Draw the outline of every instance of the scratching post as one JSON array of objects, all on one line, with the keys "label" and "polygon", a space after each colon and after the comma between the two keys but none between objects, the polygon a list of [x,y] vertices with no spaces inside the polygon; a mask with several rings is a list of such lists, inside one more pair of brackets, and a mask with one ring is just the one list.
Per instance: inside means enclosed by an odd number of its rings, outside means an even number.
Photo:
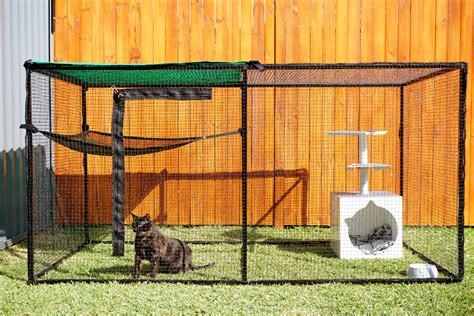
[{"label": "scratching post", "polygon": [[337,136],[358,136],[359,144],[359,163],[347,166],[348,170],[359,169],[360,187],[358,192],[331,192],[330,200],[332,237],[331,242],[331,247],[338,256],[343,259],[390,258],[402,258],[402,200],[401,196],[386,191],[369,191],[369,169],[380,170],[388,169],[390,166],[386,164],[368,162],[368,136],[385,135],[388,131],[333,131],[326,134]]}]

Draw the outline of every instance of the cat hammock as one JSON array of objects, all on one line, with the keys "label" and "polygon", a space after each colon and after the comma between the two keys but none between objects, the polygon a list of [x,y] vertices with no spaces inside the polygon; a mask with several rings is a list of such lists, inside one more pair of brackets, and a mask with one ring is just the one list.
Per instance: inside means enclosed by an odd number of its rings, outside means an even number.
[{"label": "cat hammock", "polygon": [[[103,156],[112,156],[112,134],[88,130],[78,134],[70,135],[65,135],[38,130],[35,126],[28,124],[22,124],[21,128],[29,130],[33,133],[39,132],[51,140],[72,150],[88,154]],[[176,138],[149,138],[129,136],[123,136],[124,156],[134,156],[155,153],[184,146],[197,141],[239,134],[240,130],[211,135],[207,135],[194,137]]]}]

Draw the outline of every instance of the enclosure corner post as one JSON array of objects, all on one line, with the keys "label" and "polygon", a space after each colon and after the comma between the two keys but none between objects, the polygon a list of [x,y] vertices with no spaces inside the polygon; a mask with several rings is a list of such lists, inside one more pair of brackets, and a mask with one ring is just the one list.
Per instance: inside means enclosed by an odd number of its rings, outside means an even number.
[{"label": "enclosure corner post", "polygon": [[[83,184],[84,188],[84,243],[86,244],[90,243],[89,228],[88,211],[89,213],[88,204],[88,163],[87,148],[84,148],[83,153],[83,160],[84,182]],[[82,101],[82,132],[86,132],[88,130],[87,119],[87,105],[86,96],[88,88],[87,86],[82,86],[82,95],[81,93]],[[84,147],[86,144],[84,141]]]},{"label": "enclosure corner post", "polygon": [[399,174],[400,181],[399,194],[401,196],[403,196],[403,187],[404,185],[403,181],[404,169],[403,162],[404,156],[403,158],[404,151],[403,153],[404,141],[404,85],[400,86],[400,109],[399,142],[399,169],[400,167]]},{"label": "enclosure corner post", "polygon": [[[26,130],[26,151],[27,153],[26,157],[27,161],[26,162],[27,198],[28,230],[27,234],[28,244],[28,283],[35,283],[34,268],[34,251],[33,244],[34,240],[33,236],[34,226],[33,219],[34,221],[33,188],[33,153],[32,130]],[[25,116],[26,124],[32,124],[32,111],[31,88],[31,70],[27,67],[26,74],[26,87]]]},{"label": "enclosure corner post", "polygon": [[125,151],[123,141],[124,100],[118,89],[114,93],[114,101],[112,117],[112,161],[113,165],[112,176],[112,210],[111,214],[112,218],[112,240],[113,256],[124,256],[124,203],[125,181],[125,158],[124,160]]},{"label": "enclosure corner post", "polygon": [[242,100],[241,103],[242,111],[241,109],[242,130],[241,139],[242,143],[241,148],[242,146],[242,250],[241,254],[242,282],[248,282],[247,269],[247,248],[248,244],[247,225],[248,225],[247,220],[247,134],[247,83],[247,69],[243,69],[242,77],[243,83],[241,89],[241,96]]},{"label": "enclosure corner post", "polygon": [[466,100],[467,78],[467,63],[462,63],[460,67],[460,83],[459,126],[459,151],[458,174],[458,276],[461,281],[464,277],[464,220],[465,188],[464,184],[465,178],[465,152],[466,130]]}]

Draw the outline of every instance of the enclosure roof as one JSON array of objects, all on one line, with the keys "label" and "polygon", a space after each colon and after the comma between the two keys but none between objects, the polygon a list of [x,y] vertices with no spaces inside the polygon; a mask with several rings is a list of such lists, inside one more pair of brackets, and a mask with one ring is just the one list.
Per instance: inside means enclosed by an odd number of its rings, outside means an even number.
[{"label": "enclosure roof", "polygon": [[25,61],[25,67],[66,81],[82,85],[99,86],[112,86],[163,85],[199,85],[220,84],[225,85],[241,83],[242,79],[242,69],[249,62],[200,62],[178,63],[154,64],[107,64],[85,63],[70,63],[48,62],[33,60]]},{"label": "enclosure roof", "polygon": [[264,65],[265,71],[252,70],[248,72],[248,84],[255,86],[285,86],[308,87],[395,87],[407,85],[447,73],[453,73],[453,71],[460,70],[466,66],[464,63],[360,63],[356,64],[298,64]]},{"label": "enclosure roof", "polygon": [[[56,63],[31,60],[24,63],[26,68],[46,75],[79,85],[95,87],[127,86],[220,86],[239,85],[245,82],[250,86],[288,86],[292,87],[317,86],[327,87],[366,86],[402,86],[466,67],[466,63],[376,63],[342,64],[269,64],[261,65],[256,61],[226,62],[200,62],[178,63],[148,64],[105,64],[83,63]],[[244,79],[244,70],[248,70]]]}]

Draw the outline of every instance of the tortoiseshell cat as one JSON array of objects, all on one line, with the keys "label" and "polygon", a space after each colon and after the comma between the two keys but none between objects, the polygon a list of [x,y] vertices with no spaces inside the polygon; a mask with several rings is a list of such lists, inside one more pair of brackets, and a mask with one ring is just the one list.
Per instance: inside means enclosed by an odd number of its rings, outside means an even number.
[{"label": "tortoiseshell cat", "polygon": [[142,217],[133,214],[133,230],[136,234],[135,239],[135,269],[134,278],[139,278],[141,272],[142,260],[150,260],[152,268],[150,276],[155,277],[158,271],[164,273],[177,273],[192,270],[204,269],[213,267],[214,263],[201,266],[195,266],[192,262],[192,250],[182,241],[177,239],[165,237],[150,220],[149,213]]}]

